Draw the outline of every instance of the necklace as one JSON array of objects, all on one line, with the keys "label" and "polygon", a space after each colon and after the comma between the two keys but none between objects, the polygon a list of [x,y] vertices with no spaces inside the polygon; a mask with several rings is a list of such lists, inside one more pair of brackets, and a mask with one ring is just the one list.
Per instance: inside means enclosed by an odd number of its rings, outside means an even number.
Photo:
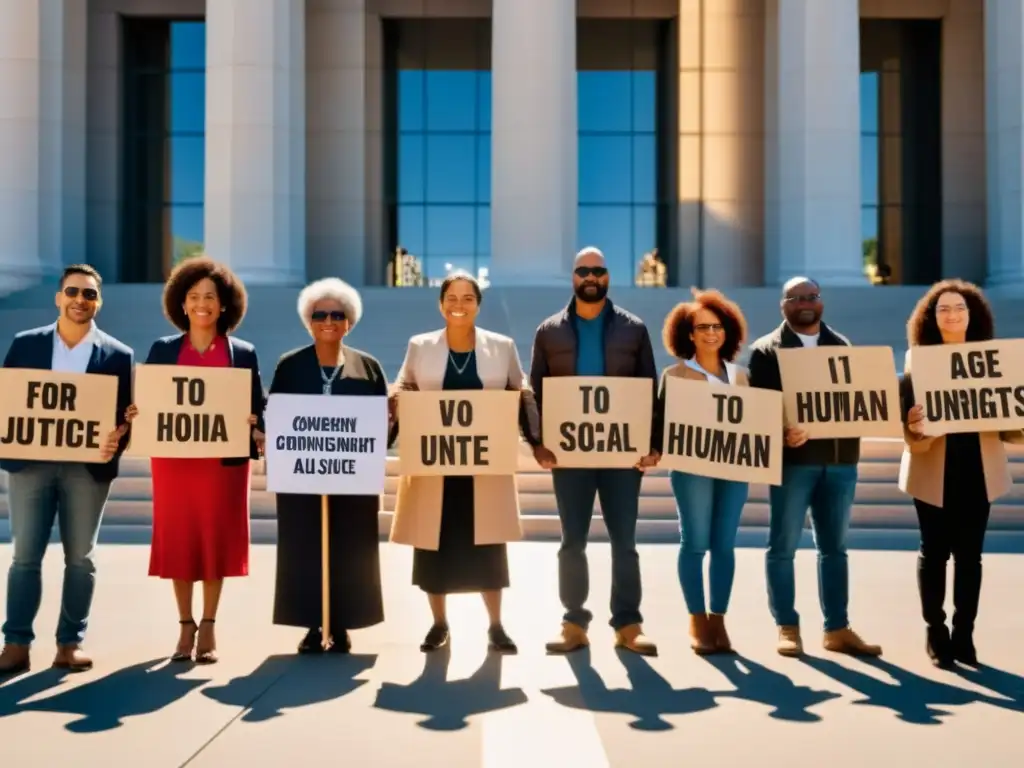
[{"label": "necklace", "polygon": [[343,358],[334,369],[329,377],[324,373],[323,366],[319,367],[320,374],[323,382],[323,395],[330,395],[332,392],[332,386],[334,381],[343,367],[344,361]]},{"label": "necklace", "polygon": [[449,358],[456,371],[459,375],[463,374],[474,354],[475,350],[471,350],[468,352],[457,354],[466,354],[465,360],[461,367],[459,365],[455,359],[453,352],[450,349],[449,354]]}]

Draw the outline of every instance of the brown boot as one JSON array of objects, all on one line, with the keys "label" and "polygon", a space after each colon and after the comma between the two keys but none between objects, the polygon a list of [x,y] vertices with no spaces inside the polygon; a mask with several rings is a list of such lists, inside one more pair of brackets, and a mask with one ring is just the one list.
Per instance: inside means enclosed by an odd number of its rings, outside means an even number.
[{"label": "brown boot", "polygon": [[560,654],[572,652],[588,646],[589,642],[587,631],[579,625],[569,622],[563,622],[560,637],[546,644],[546,650],[550,653],[555,653]]},{"label": "brown boot", "polygon": [[653,656],[657,656],[657,645],[643,634],[641,624],[633,624],[621,628],[615,632],[615,646],[618,648],[624,648],[640,655]]},{"label": "brown boot", "polygon": [[780,626],[777,647],[777,652],[781,655],[789,657],[795,657],[803,654],[802,640],[800,634],[799,626]]},{"label": "brown boot", "polygon": [[882,655],[882,648],[878,645],[868,644],[854,631],[849,626],[844,629],[826,632],[823,639],[823,647],[829,651],[856,656],[863,656],[876,657]]},{"label": "brown boot", "polygon": [[689,632],[691,648],[697,655],[707,655],[715,652],[715,648],[714,638],[712,633],[709,619],[707,614],[691,614]]},{"label": "brown boot", "polygon": [[725,626],[725,618],[724,614],[708,614],[708,619],[711,637],[717,652],[726,653],[731,653],[733,650],[730,639]]},{"label": "brown boot", "polygon": [[78,644],[68,644],[64,645],[58,645],[58,649],[52,665],[54,668],[63,669],[73,672],[83,672],[91,669],[93,665],[92,659],[85,655],[81,650]]},{"label": "brown boot", "polygon": [[0,676],[10,676],[20,674],[29,671],[30,667],[29,645],[6,644],[0,654]]}]

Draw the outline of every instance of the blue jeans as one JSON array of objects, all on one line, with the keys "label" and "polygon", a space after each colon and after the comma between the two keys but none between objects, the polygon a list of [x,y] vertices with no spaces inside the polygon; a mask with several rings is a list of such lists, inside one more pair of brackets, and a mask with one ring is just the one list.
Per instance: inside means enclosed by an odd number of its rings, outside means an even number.
[{"label": "blue jeans", "polygon": [[2,629],[7,644],[30,645],[35,638],[33,624],[39,609],[42,595],[41,564],[48,545],[55,517],[59,524],[65,564],[61,609],[56,635],[57,644],[80,644],[84,639],[95,586],[94,554],[103,510],[109,493],[110,482],[97,482],[84,465],[75,463],[39,463],[9,475],[8,490],[13,548],[13,560],[8,574],[7,619]]},{"label": "blue jeans", "polygon": [[770,487],[770,530],[766,564],[767,589],[771,612],[778,626],[799,626],[799,616],[795,608],[795,587],[794,560],[809,507],[817,557],[819,601],[823,615],[825,632],[848,627],[849,582],[846,539],[858,476],[856,465],[791,465],[783,467],[782,485]]},{"label": "blue jeans", "polygon": [[612,576],[610,625],[615,629],[642,622],[640,606],[642,596],[639,560],[636,544],[636,531],[642,473],[631,469],[552,469],[553,484],[562,528],[562,540],[558,555],[559,567],[559,594],[565,610],[564,620],[588,629],[593,614],[584,608],[589,592],[589,573],[585,550],[594,510],[595,497],[599,497],[611,545]]},{"label": "blue jeans", "polygon": [[725,614],[728,608],[735,572],[735,541],[744,505],[748,496],[748,484],[674,471],[670,474],[671,487],[676,500],[680,524],[681,543],[678,558],[678,575],[689,614],[705,614],[708,610],[705,599],[703,562],[706,554],[710,551],[709,581],[710,593],[710,613]]}]

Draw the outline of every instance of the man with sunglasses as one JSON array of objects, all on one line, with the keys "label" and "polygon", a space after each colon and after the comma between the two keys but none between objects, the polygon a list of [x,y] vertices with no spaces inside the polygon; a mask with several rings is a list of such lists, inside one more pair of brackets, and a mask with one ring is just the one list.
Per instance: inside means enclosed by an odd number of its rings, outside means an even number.
[{"label": "man with sunglasses", "polygon": [[[795,427],[785,427],[782,484],[770,487],[770,529],[766,563],[766,578],[770,608],[779,630],[777,652],[784,656],[800,656],[803,652],[798,613],[795,609],[795,577],[794,560],[809,508],[818,560],[819,596],[824,619],[823,645],[826,650],[862,656],[880,656],[882,648],[864,642],[848,623],[849,582],[846,540],[857,483],[860,439],[809,439],[805,431]],[[784,321],[777,329],[755,341],[750,347],[749,386],[783,391],[777,349],[824,346],[850,346],[850,341],[821,321],[824,308],[818,283],[806,277],[795,277],[785,284],[780,304]]]},{"label": "man with sunglasses", "polygon": [[[642,634],[640,566],[635,541],[643,467],[656,465],[658,458],[652,447],[636,468],[621,469],[556,468],[554,454],[540,443],[533,446],[534,455],[541,467],[552,469],[553,483],[562,529],[562,541],[559,554],[559,594],[565,609],[561,636],[546,645],[550,653],[567,653],[589,645],[587,634],[592,615],[585,607],[589,591],[589,571],[585,552],[596,496],[600,497],[604,520],[611,540],[612,566],[611,625],[615,631],[616,645],[644,655],[656,655],[656,645]],[[651,340],[643,320],[608,301],[609,275],[602,252],[590,246],[580,251],[575,260],[573,280],[574,297],[566,308],[545,320],[537,330],[533,347],[530,377],[539,412],[543,409],[542,379],[554,376],[600,376],[649,378],[656,397],[658,380]],[[659,430],[652,428],[652,440]]]},{"label": "man with sunglasses", "polygon": [[16,334],[4,361],[4,367],[117,376],[117,427],[107,438],[101,453],[106,463],[79,463],[9,460],[0,461],[0,468],[9,472],[8,493],[14,554],[8,577],[6,622],[2,625],[5,645],[0,656],[0,676],[17,674],[30,669],[29,648],[34,639],[33,625],[42,597],[41,566],[55,518],[59,521],[65,564],[61,609],[56,633],[57,651],[53,667],[75,672],[90,669],[93,661],[81,651],[95,587],[94,553],[103,511],[111,484],[118,472],[119,457],[129,442],[125,413],[132,401],[133,350],[96,328],[94,318],[101,305],[101,276],[89,265],[73,265],[64,269],[55,301],[59,313],[56,323]]}]

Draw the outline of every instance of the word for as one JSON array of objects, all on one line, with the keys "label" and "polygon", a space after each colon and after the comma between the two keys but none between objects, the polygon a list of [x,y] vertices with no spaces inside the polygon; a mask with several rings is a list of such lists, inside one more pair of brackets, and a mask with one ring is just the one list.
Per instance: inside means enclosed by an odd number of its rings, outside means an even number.
[{"label": "word for", "polygon": [[768,468],[770,463],[771,436],[767,435],[740,433],[714,428],[669,422],[666,453],[672,455],[692,457],[716,463],[742,467]]},{"label": "word for", "polygon": [[926,418],[930,421],[964,421],[1018,417],[1024,416],[1024,386],[1003,386],[945,390],[930,390],[925,393],[925,408]]},{"label": "word for", "polygon": [[560,448],[564,451],[569,452],[624,453],[637,452],[637,448],[632,443],[630,437],[630,427],[629,423],[582,422],[576,423],[568,421],[562,423],[558,429],[561,435]]},{"label": "word for", "polygon": [[293,468],[293,475],[356,475],[355,459],[319,458],[297,458]]},{"label": "word for", "polygon": [[100,425],[98,421],[88,421],[80,419],[70,418],[12,416],[8,418],[7,431],[0,439],[0,444],[37,445],[41,447],[48,447],[96,449],[100,447]]},{"label": "word for", "polygon": [[375,449],[376,437],[331,437],[299,435],[279,435],[274,442],[278,451],[325,453],[372,453]]},{"label": "word for", "polygon": [[799,392],[796,396],[797,419],[798,423],[839,423],[887,421],[889,412],[888,393],[884,390],[869,390],[867,391],[829,391]]},{"label": "word for", "polygon": [[38,402],[44,410],[76,411],[75,403],[77,396],[77,388],[75,384],[67,382],[51,382],[29,381],[27,388],[27,400],[26,405],[28,409],[34,409]]},{"label": "word for", "polygon": [[357,417],[327,417],[303,416],[299,415],[293,419],[292,428],[294,432],[334,432],[355,433],[357,426]]}]

